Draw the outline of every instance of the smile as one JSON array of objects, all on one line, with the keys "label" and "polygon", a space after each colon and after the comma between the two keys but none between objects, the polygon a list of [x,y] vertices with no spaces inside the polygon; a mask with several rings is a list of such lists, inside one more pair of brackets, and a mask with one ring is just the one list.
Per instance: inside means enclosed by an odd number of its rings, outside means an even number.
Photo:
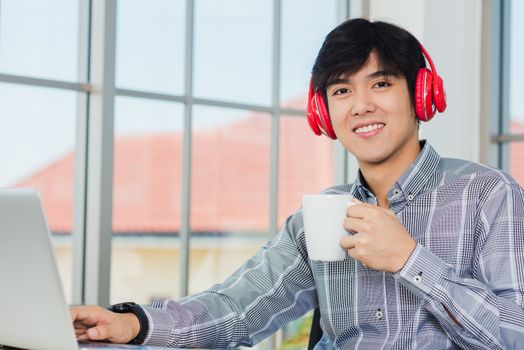
[{"label": "smile", "polygon": [[382,123],[375,123],[377,124],[373,124],[365,126],[364,126],[354,129],[354,132],[358,134],[361,134],[368,133],[382,128],[386,125]]}]

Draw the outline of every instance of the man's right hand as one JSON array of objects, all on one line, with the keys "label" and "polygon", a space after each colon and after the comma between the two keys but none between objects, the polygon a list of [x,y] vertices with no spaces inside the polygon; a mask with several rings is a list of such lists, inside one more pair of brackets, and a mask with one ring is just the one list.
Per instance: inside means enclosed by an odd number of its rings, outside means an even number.
[{"label": "man's right hand", "polygon": [[127,343],[135,338],[138,334],[140,330],[140,324],[138,318],[132,313],[125,313],[121,314],[112,312],[98,306],[76,306],[70,308],[70,312],[76,335],[78,340],[107,341],[115,343]]}]

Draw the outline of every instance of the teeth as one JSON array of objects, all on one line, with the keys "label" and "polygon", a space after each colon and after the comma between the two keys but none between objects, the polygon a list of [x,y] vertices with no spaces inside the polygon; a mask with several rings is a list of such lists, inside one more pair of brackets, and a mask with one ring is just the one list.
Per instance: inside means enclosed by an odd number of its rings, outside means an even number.
[{"label": "teeth", "polygon": [[377,129],[384,127],[384,124],[380,123],[375,124],[370,125],[362,127],[361,127],[355,130],[356,133],[365,133],[370,132]]}]

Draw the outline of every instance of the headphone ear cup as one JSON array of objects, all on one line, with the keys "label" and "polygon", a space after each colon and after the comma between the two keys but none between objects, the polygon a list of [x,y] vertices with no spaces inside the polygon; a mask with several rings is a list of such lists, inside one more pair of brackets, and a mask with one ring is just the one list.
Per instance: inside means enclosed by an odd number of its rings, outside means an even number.
[{"label": "headphone ear cup", "polygon": [[421,68],[418,72],[415,87],[415,110],[416,114],[421,121],[428,121],[435,115],[435,111],[433,109],[433,95],[432,91],[433,81],[433,76],[432,71],[426,68]]},{"label": "headphone ear cup", "polygon": [[442,112],[446,109],[447,105],[445,92],[443,84],[443,81],[441,77],[437,75],[435,78],[433,85],[433,97],[435,106],[438,112]]},{"label": "headphone ear cup", "polygon": [[417,116],[420,120],[425,120],[425,114],[423,106],[424,86],[425,77],[427,68],[421,68],[418,72],[415,84],[415,96],[414,100],[415,106],[415,112]]},{"label": "headphone ear cup", "polygon": [[314,134],[318,136],[322,133],[317,123],[317,119],[319,119],[316,109],[316,102],[314,101],[315,97],[311,83],[310,86],[308,93],[307,110],[307,120],[310,127]]},{"label": "headphone ear cup", "polygon": [[314,94],[316,103],[318,108],[320,124],[323,131],[324,129],[325,134],[332,139],[337,139],[337,138],[333,129],[328,109],[323,96],[318,90]]}]

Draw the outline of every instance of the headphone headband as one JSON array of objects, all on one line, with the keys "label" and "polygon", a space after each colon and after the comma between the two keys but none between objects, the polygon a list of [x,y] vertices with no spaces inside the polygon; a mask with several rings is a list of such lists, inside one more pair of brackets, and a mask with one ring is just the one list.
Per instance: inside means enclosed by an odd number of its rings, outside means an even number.
[{"label": "headphone headband", "polygon": [[428,62],[432,71],[434,75],[438,75],[434,64],[432,59],[427,51],[423,45],[419,43],[419,46],[423,54],[423,55]]}]

